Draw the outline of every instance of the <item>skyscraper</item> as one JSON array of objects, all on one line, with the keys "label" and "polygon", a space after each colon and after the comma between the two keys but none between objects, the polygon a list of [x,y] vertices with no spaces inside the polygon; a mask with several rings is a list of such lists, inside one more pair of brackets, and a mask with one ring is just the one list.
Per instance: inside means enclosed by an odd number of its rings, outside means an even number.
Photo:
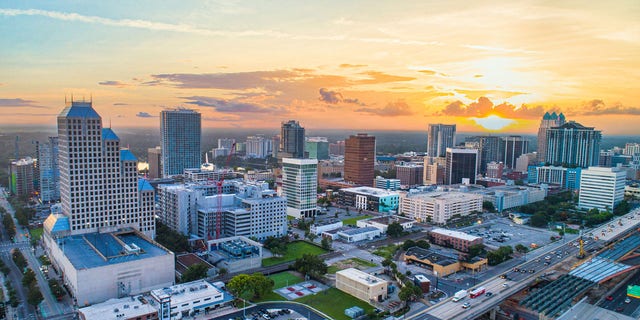
[{"label": "skyscraper", "polygon": [[485,173],[487,169],[487,164],[491,162],[499,162],[503,161],[504,155],[504,146],[500,137],[496,136],[471,136],[465,138],[465,147],[470,148],[477,148],[479,151],[479,158],[478,160],[479,164],[480,172]]},{"label": "skyscraper", "polygon": [[414,163],[408,163],[410,164],[398,165],[396,167],[396,178],[399,179],[401,184],[412,187],[418,185],[422,185],[423,181],[424,167],[423,165],[418,165]]},{"label": "skyscraper", "polygon": [[160,146],[156,146],[155,148],[148,148],[148,162],[149,166],[148,173],[148,179],[153,179],[162,178],[162,152]]},{"label": "skyscraper", "polygon": [[284,158],[282,170],[282,187],[283,193],[286,197],[287,207],[287,214],[296,218],[309,217],[314,217],[317,212],[317,185],[318,181],[317,172],[318,159]]},{"label": "skyscraper", "polygon": [[456,125],[454,124],[450,125],[446,124],[429,124],[428,130],[427,145],[427,155],[431,157],[444,157],[446,152],[446,148],[454,147],[455,141]]},{"label": "skyscraper", "polygon": [[501,160],[505,166],[512,169],[515,167],[517,158],[524,154],[528,153],[528,141],[524,139],[520,136],[508,136],[506,137],[502,137],[502,141],[504,145],[503,149],[504,151],[504,156]]},{"label": "skyscraper", "polygon": [[17,160],[11,162],[9,167],[10,183],[10,189],[13,194],[19,197],[31,197],[36,189],[35,188],[35,183],[36,173],[35,175],[36,160],[28,157]]},{"label": "skyscraper", "polygon": [[587,170],[582,170],[580,178],[580,185],[579,200],[578,207],[587,209],[597,208],[603,210],[607,209],[613,211],[615,205],[623,200],[625,184],[626,173],[618,168],[589,167]]},{"label": "skyscraper", "polygon": [[280,146],[278,154],[278,158],[304,158],[305,129],[299,125],[299,121],[291,120],[287,122],[282,122],[281,129],[280,142]]},{"label": "skyscraper", "polygon": [[59,182],[60,176],[58,150],[58,137],[49,137],[46,143],[38,144],[38,164],[40,175],[40,197],[42,202],[52,202],[60,200],[60,191]]},{"label": "skyscraper", "polygon": [[359,185],[372,187],[374,183],[375,145],[375,136],[369,136],[365,133],[358,133],[360,134],[350,136],[345,142],[344,171],[344,177],[345,181]]},{"label": "skyscraper", "polygon": [[314,158],[320,160],[324,160],[329,159],[329,144],[327,138],[323,137],[308,137],[305,142],[305,150],[308,154],[309,158]]},{"label": "skyscraper", "polygon": [[469,179],[469,184],[475,184],[477,172],[478,150],[474,149],[448,148],[446,150],[445,181],[447,185],[463,183],[463,179]]},{"label": "skyscraper", "polygon": [[[153,198],[153,189],[146,185],[139,185],[137,171],[137,159],[129,150],[120,148],[120,140],[111,128],[103,128],[101,117],[93,108],[91,102],[84,102],[71,101],[57,118],[58,124],[60,183],[62,213],[68,217],[71,234],[82,234],[103,231],[116,230],[122,227],[134,227],[152,238],[155,233],[155,223],[152,209],[142,206],[153,206],[153,202],[145,201],[150,191]],[[145,186],[144,190],[138,189]]]},{"label": "skyscraper", "polygon": [[161,112],[160,119],[162,162],[163,177],[168,177],[176,175],[183,174],[184,169],[191,168],[200,168],[201,164],[201,114],[193,110],[180,108],[172,110],[165,110]]},{"label": "skyscraper", "polygon": [[547,137],[546,135],[549,128],[562,126],[566,121],[565,117],[562,112],[558,115],[554,112],[550,115],[547,111],[543,117],[538,132],[538,138],[537,142],[538,146],[537,151],[537,156],[538,162],[544,162],[546,158],[547,142]]},{"label": "skyscraper", "polygon": [[578,166],[584,168],[598,165],[600,148],[601,132],[596,130],[592,127],[586,127],[574,121],[571,121],[558,127],[549,128],[546,135],[547,139],[546,157],[545,161],[553,165],[572,166]]}]

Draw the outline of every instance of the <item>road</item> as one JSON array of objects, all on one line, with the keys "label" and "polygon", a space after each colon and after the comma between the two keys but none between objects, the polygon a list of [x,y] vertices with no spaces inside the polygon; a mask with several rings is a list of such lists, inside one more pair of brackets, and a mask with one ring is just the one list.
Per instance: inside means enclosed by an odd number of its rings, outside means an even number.
[{"label": "road", "polygon": [[600,307],[618,312],[628,316],[631,316],[637,318],[640,316],[640,299],[634,298],[629,298],[630,302],[626,303],[624,302],[627,298],[627,285],[636,284],[640,284],[640,271],[636,270],[634,275],[625,283],[618,288],[612,293],[609,295],[613,298],[610,301],[605,298],[604,297],[598,305]]}]

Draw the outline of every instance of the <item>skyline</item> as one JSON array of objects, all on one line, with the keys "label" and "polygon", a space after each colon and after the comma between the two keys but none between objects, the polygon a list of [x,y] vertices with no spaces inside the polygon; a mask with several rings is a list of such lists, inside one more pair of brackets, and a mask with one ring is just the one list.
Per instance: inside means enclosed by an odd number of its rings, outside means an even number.
[{"label": "skyline", "polygon": [[55,2],[0,3],[0,47],[0,126],[52,125],[68,97],[92,97],[95,109],[116,127],[157,127],[161,110],[181,106],[202,112],[203,128],[277,128],[283,120],[296,119],[307,129],[374,130],[426,130],[428,123],[456,123],[460,132],[479,132],[505,125],[492,133],[517,132],[535,134],[545,111],[564,112],[567,118],[612,135],[638,134],[640,84],[640,2],[618,1],[612,4],[599,3],[526,1],[517,3],[490,1],[478,4],[430,2],[326,3],[322,5],[280,1],[274,4],[233,1],[171,2],[156,7],[150,2],[122,5],[105,3],[77,4],[65,1]]}]

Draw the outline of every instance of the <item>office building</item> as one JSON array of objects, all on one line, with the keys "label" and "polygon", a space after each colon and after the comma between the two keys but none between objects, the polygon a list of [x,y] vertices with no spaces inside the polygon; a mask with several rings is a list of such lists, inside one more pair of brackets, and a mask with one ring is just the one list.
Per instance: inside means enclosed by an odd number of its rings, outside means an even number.
[{"label": "office building", "polygon": [[544,200],[547,194],[547,188],[543,187],[538,188],[513,185],[504,185],[485,188],[486,187],[470,186],[465,185],[459,187],[458,190],[461,191],[480,195],[483,197],[483,201],[491,202],[496,210],[501,213],[504,210],[521,206]]},{"label": "office building", "polygon": [[457,184],[462,183],[467,180],[470,184],[474,184],[476,179],[478,164],[478,149],[447,148],[446,151],[445,180],[445,184]]},{"label": "office building", "polygon": [[468,252],[470,246],[483,244],[483,239],[480,237],[470,235],[466,233],[457,231],[444,229],[440,228],[435,228],[429,232],[429,237],[432,242],[438,245],[450,247],[463,252]]},{"label": "office building", "polygon": [[344,292],[368,303],[380,302],[387,299],[388,287],[388,283],[387,281],[354,268],[349,268],[336,272],[336,288]]},{"label": "office building", "polygon": [[149,167],[148,172],[148,179],[157,179],[162,178],[162,151],[160,146],[155,146],[157,147],[147,149],[148,155],[148,163]]},{"label": "office building", "polygon": [[218,148],[223,148],[228,150],[232,150],[231,149],[236,142],[235,139],[229,138],[219,138],[218,141]]},{"label": "office building", "polygon": [[390,190],[394,191],[400,189],[401,184],[399,179],[395,179],[385,178],[378,176],[375,180],[375,188]]},{"label": "office building", "polygon": [[537,155],[534,153],[526,153],[528,154],[524,154],[517,158],[516,163],[514,170],[514,171],[522,173],[527,173],[529,165],[532,164],[538,163],[537,160]]},{"label": "office building", "polygon": [[55,202],[60,200],[60,193],[59,182],[60,176],[58,152],[58,137],[49,137],[46,143],[37,143],[37,148],[38,158],[37,165],[39,173],[39,195],[42,202],[47,203]]},{"label": "office building", "polygon": [[623,152],[624,155],[632,156],[636,154],[640,154],[640,143],[626,143]]},{"label": "office building", "polygon": [[305,133],[305,129],[300,125],[298,121],[291,120],[287,122],[282,122],[281,127],[280,142],[280,146],[278,154],[278,159],[289,158],[304,158]]},{"label": "office building", "polygon": [[396,165],[396,178],[400,180],[401,185],[412,187],[413,186],[422,185],[423,179],[424,170],[424,166],[412,163],[401,165]]},{"label": "office building", "polygon": [[308,154],[308,157],[320,160],[324,160],[329,159],[329,144],[327,138],[323,137],[310,137],[306,138],[305,145],[305,150]]},{"label": "office building", "polygon": [[529,174],[528,183],[541,184],[556,185],[569,190],[579,190],[580,186],[580,178],[582,170],[581,168],[570,168],[555,166],[529,166]]},{"label": "office building", "polygon": [[339,190],[338,201],[340,205],[354,208],[357,210],[363,210],[379,212],[388,212],[397,210],[399,203],[399,192],[369,187],[355,187],[353,188],[344,188]]},{"label": "office building", "polygon": [[446,149],[455,146],[455,141],[456,125],[454,124],[450,125],[446,124],[429,124],[428,128],[427,145],[427,156],[434,157],[445,157]]},{"label": "office building", "polygon": [[462,216],[466,216],[475,211],[480,213],[482,210],[483,197],[480,195],[461,192],[439,192],[413,193],[409,193],[400,198],[400,213],[419,222],[424,223],[445,224],[455,215]]},{"label": "office building", "polygon": [[372,187],[374,182],[375,154],[375,137],[367,135],[366,133],[358,133],[360,134],[350,136],[345,142],[344,173],[344,180],[353,184]]},{"label": "office building", "polygon": [[528,140],[526,140],[520,136],[508,136],[506,137],[502,137],[502,142],[504,145],[503,149],[504,151],[504,156],[502,160],[505,166],[511,169],[515,169],[516,161],[521,155],[528,153]]},{"label": "office building", "polygon": [[624,197],[624,193],[626,173],[619,168],[590,167],[582,171],[580,179],[580,186],[578,207],[585,209],[589,209],[596,208],[602,210],[608,210],[613,211],[615,205],[622,201]]},{"label": "office building", "polygon": [[445,178],[445,168],[446,158],[440,158],[424,157],[423,184],[426,185],[440,185],[444,184]]},{"label": "office building", "polygon": [[480,271],[488,265],[488,261],[486,258],[474,257],[470,259],[465,258],[466,255],[455,252],[447,252],[425,249],[418,247],[411,247],[402,255],[402,259],[407,263],[409,263],[433,270],[437,275],[442,277],[451,275],[460,271],[469,270],[473,272],[477,272]]},{"label": "office building", "polygon": [[504,164],[501,162],[491,162],[487,164],[486,177],[489,178],[497,179],[501,179],[503,174],[504,168]]},{"label": "office building", "polygon": [[254,158],[265,158],[272,155],[272,148],[273,148],[271,139],[267,139],[262,135],[257,135],[255,136],[251,136],[247,137],[246,143],[246,149],[245,153],[247,157]]},{"label": "office building", "polygon": [[599,154],[598,165],[598,166],[603,167],[613,167],[612,165],[612,161],[615,154],[612,150],[606,150],[608,151],[601,150]]},{"label": "office building", "polygon": [[356,222],[356,226],[359,228],[373,227],[380,230],[382,233],[386,233],[390,224],[396,223],[400,225],[404,229],[402,230],[408,231],[412,229],[414,224],[417,221],[414,219],[408,218],[396,215],[388,215],[384,216],[376,217],[359,220]]},{"label": "office building", "polygon": [[471,136],[465,138],[465,148],[474,148],[479,150],[479,157],[478,161],[480,165],[479,169],[481,173],[486,173],[486,169],[487,163],[504,161],[504,144],[501,138],[497,136]]},{"label": "office building", "polygon": [[181,108],[172,110],[163,110],[160,115],[160,124],[163,178],[183,174],[184,169],[193,168],[200,168],[202,162],[201,157],[201,114],[194,110]]},{"label": "office building", "polygon": [[344,156],[345,152],[345,142],[346,141],[342,140],[334,143],[330,143],[329,146],[329,151],[330,155],[337,156]]},{"label": "office building", "polygon": [[571,121],[558,127],[554,127],[547,129],[547,145],[545,162],[555,165],[569,166],[578,166],[584,168],[597,165],[599,160],[599,156],[601,136],[601,131],[594,130],[594,127],[587,127],[575,122]]},{"label": "office building", "polygon": [[37,183],[36,178],[36,160],[28,157],[22,159],[11,161],[9,168],[10,188],[11,193],[20,197],[31,197],[37,189],[35,187]]},{"label": "office building", "polygon": [[287,214],[296,218],[309,217],[314,217],[317,212],[317,190],[318,182],[317,173],[318,159],[312,159],[284,158],[282,170],[282,190],[287,202]]},{"label": "office building", "polygon": [[554,112],[550,115],[547,111],[542,118],[538,132],[537,145],[537,162],[545,162],[546,160],[547,142],[548,144],[547,135],[547,130],[554,127],[558,127],[563,125],[566,121],[565,117],[562,112],[559,115]]}]

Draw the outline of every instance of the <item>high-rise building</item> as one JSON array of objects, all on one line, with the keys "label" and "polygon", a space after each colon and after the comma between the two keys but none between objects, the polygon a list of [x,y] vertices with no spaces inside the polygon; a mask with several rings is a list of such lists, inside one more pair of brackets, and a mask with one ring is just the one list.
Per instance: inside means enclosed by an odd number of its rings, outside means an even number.
[{"label": "high-rise building", "polygon": [[254,136],[248,136],[246,142],[246,156],[256,158],[265,158],[272,155],[272,148],[273,148],[271,139],[266,139],[263,135],[259,134]]},{"label": "high-rise building", "polygon": [[615,155],[614,151],[609,150],[605,151],[601,150],[599,154],[598,166],[603,167],[613,167],[612,162]]},{"label": "high-rise building", "polygon": [[431,163],[427,159],[430,157],[425,157],[424,173],[423,182],[424,185],[440,185],[444,184],[444,175],[445,171],[444,166],[438,163]]},{"label": "high-rise building", "polygon": [[396,165],[396,178],[400,180],[401,185],[411,186],[422,185],[423,182],[424,166],[411,163],[410,164]]},{"label": "high-rise building", "polygon": [[60,189],[62,213],[68,217],[71,234],[81,234],[102,231],[116,230],[123,227],[132,227],[151,237],[155,235],[155,224],[152,209],[140,207],[144,205],[153,205],[140,200],[137,166],[137,159],[129,150],[120,148],[120,140],[111,128],[103,128],[101,116],[93,109],[91,102],[78,102],[74,101],[69,103],[57,118],[58,124],[60,180]]},{"label": "high-rise building", "polygon": [[445,179],[445,183],[449,185],[463,183],[464,179],[468,179],[470,184],[475,184],[477,173],[478,149],[447,148],[446,151]]},{"label": "high-rise building", "polygon": [[286,197],[287,207],[287,214],[296,218],[309,217],[314,217],[317,212],[317,192],[318,180],[317,173],[318,159],[284,158],[282,170],[282,187],[283,193]]},{"label": "high-rise building", "polygon": [[623,152],[624,155],[627,155],[632,156],[638,153],[640,153],[640,143],[626,143]]},{"label": "high-rise building", "polygon": [[618,168],[589,167],[587,170],[582,170],[580,178],[579,207],[585,209],[590,209],[595,208],[603,210],[607,209],[613,211],[615,205],[622,201],[624,197],[624,193],[626,173]]},{"label": "high-rise building", "polygon": [[524,154],[528,153],[528,140],[526,140],[520,136],[508,136],[506,137],[502,137],[502,142],[504,145],[503,149],[504,151],[504,156],[502,160],[505,166],[512,169],[515,167],[517,158]]},{"label": "high-rise building", "polygon": [[505,165],[501,162],[491,162],[487,164],[487,170],[486,177],[488,178],[501,179],[503,174],[504,166]]},{"label": "high-rise building", "polygon": [[184,169],[193,168],[200,168],[201,164],[201,114],[193,110],[180,108],[172,110],[162,110],[160,117],[160,123],[163,177],[168,177],[183,174]]},{"label": "high-rise building", "polygon": [[565,117],[562,112],[559,115],[554,112],[550,115],[547,111],[544,115],[539,128],[537,142],[538,146],[537,151],[537,156],[538,162],[542,162],[546,161],[547,139],[547,131],[549,128],[562,126],[566,121]]},{"label": "high-rise building", "polygon": [[40,190],[40,200],[45,203],[59,201],[60,199],[60,191],[59,182],[60,176],[58,150],[58,137],[49,137],[46,143],[38,143],[38,164],[40,176],[40,180],[39,184]]},{"label": "high-rise building", "polygon": [[219,138],[218,141],[218,148],[224,148],[230,151],[234,143],[236,143],[235,139],[229,138]]},{"label": "high-rise building", "polygon": [[599,160],[599,156],[601,136],[601,131],[594,130],[594,127],[587,127],[575,122],[571,121],[558,127],[549,128],[546,135],[547,139],[546,158],[545,162],[555,165],[570,166],[578,166],[584,168],[597,165]]},{"label": "high-rise building", "polygon": [[326,137],[310,137],[306,138],[305,145],[305,150],[308,154],[309,158],[314,158],[320,160],[324,160],[329,159],[329,145],[328,141]]},{"label": "high-rise building", "polygon": [[345,181],[359,185],[372,187],[374,182],[375,154],[375,137],[367,135],[366,133],[358,133],[360,134],[350,136],[345,142],[344,173],[344,177]]},{"label": "high-rise building", "polygon": [[330,143],[329,146],[329,151],[330,155],[339,156],[343,156],[345,153],[345,142],[346,141],[342,140],[334,143]]},{"label": "high-rise building", "polygon": [[36,176],[35,172],[36,166],[36,160],[28,157],[22,159],[11,161],[9,168],[10,188],[11,193],[20,197],[29,197],[34,194],[36,182]]},{"label": "high-rise building", "polygon": [[480,172],[485,173],[487,168],[487,164],[491,162],[500,162],[504,160],[504,144],[499,136],[471,136],[465,138],[465,148],[475,148],[479,150],[479,156]]},{"label": "high-rise building", "polygon": [[160,146],[156,146],[155,148],[148,148],[148,162],[149,166],[148,173],[148,179],[157,179],[162,177],[162,152]]},{"label": "high-rise building", "polygon": [[301,126],[298,121],[292,120],[286,122],[282,122],[280,140],[280,146],[278,154],[278,158],[304,158],[305,129]]},{"label": "high-rise building", "polygon": [[446,148],[450,148],[455,145],[455,141],[456,125],[454,124],[451,125],[447,124],[429,124],[428,130],[427,143],[427,155],[431,157],[444,157],[446,152]]}]

